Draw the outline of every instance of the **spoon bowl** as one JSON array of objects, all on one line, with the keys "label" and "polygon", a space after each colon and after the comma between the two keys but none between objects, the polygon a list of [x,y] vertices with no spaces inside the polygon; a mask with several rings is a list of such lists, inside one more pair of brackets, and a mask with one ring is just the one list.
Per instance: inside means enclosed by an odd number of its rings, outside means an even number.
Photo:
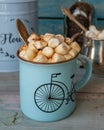
[{"label": "spoon bowl", "polygon": [[23,41],[24,43],[28,45],[28,41],[27,40],[29,36],[29,34],[25,26],[21,20],[19,19],[18,18],[16,22],[17,26],[18,32],[20,36],[20,37]]}]

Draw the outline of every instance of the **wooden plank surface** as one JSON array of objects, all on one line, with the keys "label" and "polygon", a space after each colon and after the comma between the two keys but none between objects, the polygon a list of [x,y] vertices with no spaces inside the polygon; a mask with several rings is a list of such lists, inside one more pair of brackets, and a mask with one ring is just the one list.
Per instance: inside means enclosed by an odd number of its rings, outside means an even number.
[{"label": "wooden plank surface", "polygon": [[[1,103],[0,108],[0,130],[4,130],[8,129],[12,130],[20,130],[18,129],[27,130],[63,130],[81,130],[85,129],[86,130],[104,130],[104,100],[98,99],[94,100],[90,99],[92,100],[77,100],[77,105],[75,111],[68,117],[62,120],[54,122],[40,122],[32,120],[26,117],[21,111],[19,106],[19,102],[17,102],[9,104],[5,104],[4,107]],[[12,98],[14,99],[15,102],[15,95],[13,96],[12,94]],[[18,108],[19,109],[14,109],[16,108],[15,107]],[[12,106],[16,106],[14,107]]]}]

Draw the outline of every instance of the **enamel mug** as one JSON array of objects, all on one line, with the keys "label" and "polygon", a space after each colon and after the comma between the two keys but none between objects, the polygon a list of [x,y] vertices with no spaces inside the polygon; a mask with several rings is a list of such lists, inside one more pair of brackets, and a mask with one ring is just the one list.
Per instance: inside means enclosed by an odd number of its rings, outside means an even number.
[{"label": "enamel mug", "polygon": [[[19,73],[20,79],[20,99],[21,109],[24,114],[28,117],[34,120],[41,121],[55,121],[63,119],[68,116],[74,111],[76,104],[76,92],[80,90],[83,86],[84,87],[89,80],[91,76],[92,71],[92,67],[91,63],[87,57],[83,55],[80,55],[75,58],[69,61],[59,62],[61,63],[45,64],[32,63],[21,59],[18,55],[19,60],[20,74]],[[84,61],[86,63],[85,68],[85,72],[80,81],[75,80],[78,76],[77,71],[79,63],[78,65],[78,59],[80,59],[80,61]]]}]

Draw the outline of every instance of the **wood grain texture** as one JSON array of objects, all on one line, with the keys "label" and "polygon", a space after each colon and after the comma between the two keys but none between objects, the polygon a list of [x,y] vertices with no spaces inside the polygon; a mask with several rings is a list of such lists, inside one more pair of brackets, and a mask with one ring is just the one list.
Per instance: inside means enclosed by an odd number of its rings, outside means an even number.
[{"label": "wood grain texture", "polygon": [[[46,32],[54,33],[55,34],[59,34],[59,33],[64,35],[64,16],[61,10],[62,5],[63,6],[68,7],[74,3],[74,1],[65,0],[67,1],[61,0],[52,0],[50,3],[50,0],[44,0],[44,3],[43,0],[39,0],[39,8],[38,10],[39,14],[38,12],[39,18],[39,34],[43,34],[42,33],[44,34]],[[50,19],[51,17],[51,21]]]},{"label": "wood grain texture", "polygon": [[[43,0],[39,0],[39,17],[63,17],[63,15],[61,11],[61,7],[64,6],[68,8],[77,1],[75,0],[64,0],[66,1],[62,0],[56,0],[58,1],[54,0],[52,0],[50,3],[50,0],[44,0],[44,3]],[[84,2],[88,2],[92,7],[94,9],[94,13],[99,15],[100,16],[104,16],[103,11],[104,1],[102,0],[99,1],[99,2],[96,0],[84,0]]]},{"label": "wood grain texture", "polygon": [[[64,0],[66,1],[62,0],[52,0],[50,3],[50,0],[44,0],[44,3],[43,0],[39,0],[39,10],[38,8],[39,16],[39,33],[43,33],[47,31],[50,31],[47,25],[49,22],[50,24],[50,30],[51,29],[53,30],[52,33],[54,32],[55,33],[60,33],[60,27],[62,31],[64,27],[64,26],[62,23],[60,26],[60,23],[58,27],[57,25],[57,32],[55,29],[56,28],[51,28],[51,27],[55,26],[55,23],[54,21],[50,21],[49,18],[53,18],[54,20],[54,18],[58,19],[59,18],[63,18],[64,20],[64,16],[61,10],[62,5],[63,6],[68,8],[77,1],[75,0]],[[104,27],[104,15],[103,11],[104,1],[102,0],[98,2],[97,0],[96,1],[94,0],[84,0],[84,1],[89,3],[92,6],[93,10],[93,20],[92,24],[96,25],[99,29],[100,28]],[[45,22],[40,18],[47,18]],[[56,23],[57,24],[57,21]]]},{"label": "wood grain texture", "polygon": [[[3,106],[1,104],[0,107],[0,130],[19,130],[19,129],[26,130],[62,130],[81,130],[85,129],[86,130],[102,130],[104,129],[104,125],[103,121],[104,117],[104,100],[98,99],[89,100],[85,100],[81,99],[83,100],[78,100],[77,103],[75,111],[69,116],[66,118],[62,120],[54,122],[38,122],[30,119],[24,115],[20,109],[21,108],[16,109],[12,107],[15,106],[19,103],[16,102],[12,104],[8,105],[7,104]],[[13,98],[15,102],[15,97],[16,96],[13,96],[14,98]],[[9,106],[9,110],[8,108]]]},{"label": "wood grain texture", "polygon": [[51,33],[56,34],[60,34],[64,35],[64,20],[56,19],[40,19],[39,22],[39,34]]},{"label": "wood grain texture", "polygon": [[63,15],[61,11],[61,7],[63,6],[68,7],[76,1],[72,0],[71,1],[69,0],[63,1],[65,0],[56,0],[58,1],[54,0],[50,1],[51,0],[44,0],[44,3],[43,0],[39,0],[39,17],[63,17]]}]

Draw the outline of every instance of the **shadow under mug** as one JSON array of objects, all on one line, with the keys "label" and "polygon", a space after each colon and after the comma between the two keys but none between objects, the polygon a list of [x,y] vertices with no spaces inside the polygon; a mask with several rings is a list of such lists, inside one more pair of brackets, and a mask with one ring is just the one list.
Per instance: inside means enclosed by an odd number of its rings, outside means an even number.
[{"label": "shadow under mug", "polygon": [[[63,119],[71,114],[74,110],[76,102],[76,92],[86,85],[90,78],[92,73],[92,66],[90,61],[87,57],[83,55],[80,55],[75,58],[69,61],[51,64],[43,64],[33,63],[26,61],[22,59],[18,56],[19,60],[20,78],[20,99],[21,109],[24,114],[28,117],[34,120],[41,121],[55,121]],[[80,81],[76,81],[76,77],[78,76],[77,72],[78,64],[77,62],[79,58],[84,61],[85,61],[86,65],[85,66],[85,73],[84,73],[82,78]]]}]

